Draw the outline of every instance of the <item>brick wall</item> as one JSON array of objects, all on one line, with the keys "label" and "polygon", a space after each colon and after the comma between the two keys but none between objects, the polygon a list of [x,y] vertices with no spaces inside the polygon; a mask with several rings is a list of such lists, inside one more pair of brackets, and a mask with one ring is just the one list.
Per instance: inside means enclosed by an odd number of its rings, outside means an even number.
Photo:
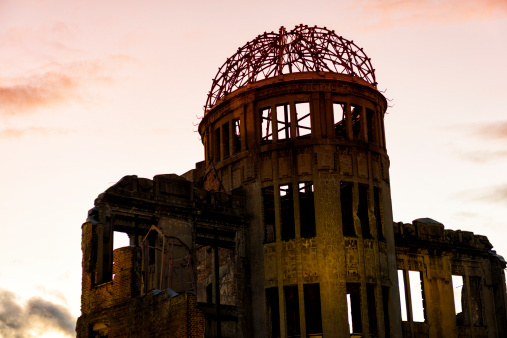
[{"label": "brick wall", "polygon": [[196,300],[195,295],[187,293],[172,297],[165,291],[157,293],[152,293],[134,298],[128,302],[82,316],[78,319],[77,328],[77,337],[88,337],[95,326],[106,326],[108,338],[122,337],[204,337],[205,323],[203,314],[196,306]]}]

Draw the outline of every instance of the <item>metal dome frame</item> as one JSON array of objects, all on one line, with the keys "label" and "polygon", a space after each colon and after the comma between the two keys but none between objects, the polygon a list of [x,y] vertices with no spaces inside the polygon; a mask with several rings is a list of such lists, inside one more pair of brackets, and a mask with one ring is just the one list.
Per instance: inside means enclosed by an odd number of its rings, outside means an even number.
[{"label": "metal dome frame", "polygon": [[335,32],[326,28],[312,27],[305,25],[299,25],[289,32],[282,26],[278,33],[269,33],[265,32],[243,46],[220,67],[214,79],[204,107],[206,113],[210,109],[224,96],[251,83],[283,74],[302,72],[328,72],[344,74],[358,77],[376,88],[377,84],[370,58],[353,42],[335,34]]}]

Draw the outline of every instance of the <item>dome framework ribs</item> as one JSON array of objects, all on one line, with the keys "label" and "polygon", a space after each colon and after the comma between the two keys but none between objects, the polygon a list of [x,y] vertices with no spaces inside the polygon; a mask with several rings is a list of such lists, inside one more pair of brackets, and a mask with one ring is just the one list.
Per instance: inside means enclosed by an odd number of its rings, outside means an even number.
[{"label": "dome framework ribs", "polygon": [[377,84],[370,58],[354,42],[337,35],[327,28],[311,27],[300,25],[288,32],[282,25],[278,33],[264,33],[244,45],[220,67],[214,79],[204,108],[207,113],[221,98],[234,91],[249,84],[265,79],[275,77],[279,75],[304,72],[328,72],[348,75],[362,79],[375,88]]}]

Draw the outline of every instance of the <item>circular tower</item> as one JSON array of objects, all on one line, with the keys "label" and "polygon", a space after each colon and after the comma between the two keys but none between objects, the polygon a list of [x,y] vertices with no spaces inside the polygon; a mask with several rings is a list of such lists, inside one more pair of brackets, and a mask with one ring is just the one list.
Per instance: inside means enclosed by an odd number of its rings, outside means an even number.
[{"label": "circular tower", "polygon": [[286,337],[305,336],[345,337],[352,333],[362,336],[394,337],[401,336],[401,326],[389,180],[389,161],[386,150],[383,119],[387,106],[386,98],[378,91],[373,67],[362,49],[328,29],[301,25],[288,32],[282,27],[278,33],[264,33],[242,47],[224,63],[215,77],[205,105],[205,114],[198,128],[205,148],[204,188],[211,190],[228,192],[241,186],[245,191],[250,222],[245,239],[246,251],[242,253],[248,266],[248,292],[243,296],[245,326],[253,337]]}]

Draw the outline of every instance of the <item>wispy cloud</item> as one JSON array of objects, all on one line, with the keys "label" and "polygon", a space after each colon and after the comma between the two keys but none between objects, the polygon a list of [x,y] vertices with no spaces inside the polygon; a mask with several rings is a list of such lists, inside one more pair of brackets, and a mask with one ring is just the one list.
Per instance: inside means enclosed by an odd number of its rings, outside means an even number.
[{"label": "wispy cloud", "polygon": [[372,26],[385,28],[397,25],[421,25],[457,23],[475,21],[482,21],[505,18],[507,17],[507,1],[503,0],[394,0],[367,0],[356,3],[362,7],[364,12],[371,14],[371,18]]},{"label": "wispy cloud", "polygon": [[0,130],[0,139],[9,139],[18,138],[30,135],[45,136],[61,135],[65,135],[74,132],[74,130],[67,129],[61,128],[54,128],[32,127],[21,129],[14,129],[12,128],[8,129]]},{"label": "wispy cloud", "polygon": [[497,121],[497,122],[486,124],[481,125],[475,128],[474,134],[482,138],[491,139],[507,139],[507,121]]},{"label": "wispy cloud", "polygon": [[18,303],[15,294],[5,289],[0,289],[0,336],[5,337],[26,337],[29,330],[35,327],[42,327],[51,330],[57,330],[70,336],[75,336],[75,324],[76,320],[65,307],[58,305],[37,297],[30,299],[23,307]]},{"label": "wispy cloud", "polygon": [[507,140],[507,121],[501,120],[493,122],[476,124],[468,124],[453,126],[447,126],[447,130],[453,130],[461,135],[474,140],[475,147],[471,147],[463,148],[462,146],[452,147],[452,154],[460,159],[479,164],[492,162],[507,159],[507,150],[505,141]]},{"label": "wispy cloud", "polygon": [[493,203],[497,203],[507,205],[507,183],[502,184],[470,190],[459,192],[459,194],[456,194],[456,198],[458,198],[464,201],[471,202]]},{"label": "wispy cloud", "polygon": [[63,64],[53,63],[40,68],[25,76],[12,79],[0,79],[0,116],[12,116],[29,113],[38,108],[60,104],[69,101],[85,99],[85,85],[101,83],[111,83],[115,81],[115,70],[124,63],[133,61],[128,55],[111,55],[107,60],[97,60],[81,61]]},{"label": "wispy cloud", "polygon": [[9,85],[0,85],[0,109],[2,115],[16,115],[25,113],[39,107],[46,106],[77,97],[75,91],[79,83],[79,79],[73,75],[56,72],[47,72],[43,74],[34,75],[24,79],[18,79],[14,81]]},{"label": "wispy cloud", "polygon": [[481,149],[481,150],[472,151],[468,150],[458,150],[454,153],[460,158],[467,161],[480,164],[487,162],[492,162],[500,160],[503,160],[507,158],[507,150],[500,150],[494,151]]}]

